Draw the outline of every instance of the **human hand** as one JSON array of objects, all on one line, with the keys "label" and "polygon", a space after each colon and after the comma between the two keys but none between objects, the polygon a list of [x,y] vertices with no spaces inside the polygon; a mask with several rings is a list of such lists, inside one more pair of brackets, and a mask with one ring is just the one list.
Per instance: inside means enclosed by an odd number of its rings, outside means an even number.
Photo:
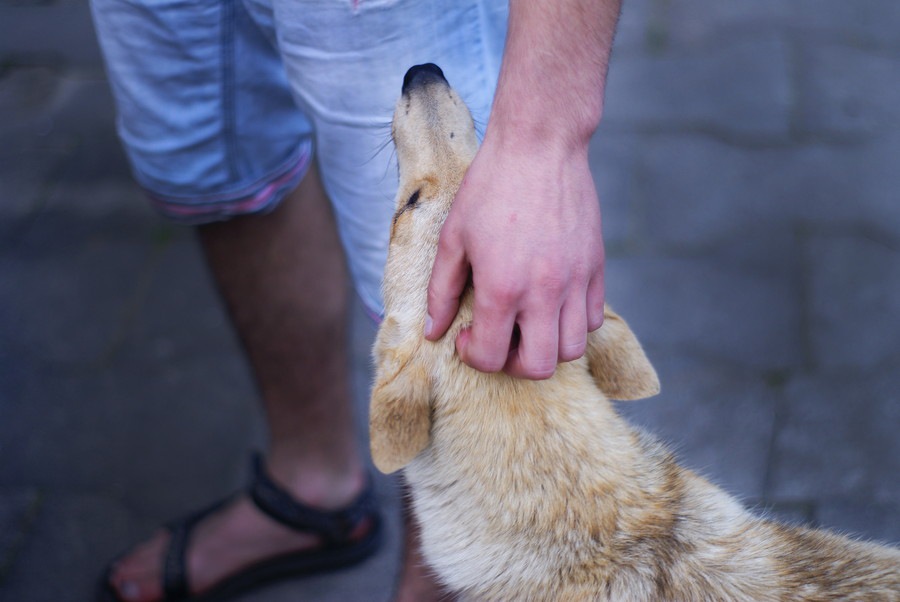
[{"label": "human hand", "polygon": [[455,346],[463,362],[483,372],[503,371],[518,378],[543,379],[552,376],[558,362],[575,360],[584,353],[587,333],[602,325],[604,294],[604,259],[598,198],[588,165],[586,144],[571,148],[527,148],[495,142],[488,137],[475,157],[461,185],[442,231],[428,292],[428,315],[425,338],[436,341],[446,332],[458,311],[460,298],[471,271],[474,293],[472,326],[458,335]]}]

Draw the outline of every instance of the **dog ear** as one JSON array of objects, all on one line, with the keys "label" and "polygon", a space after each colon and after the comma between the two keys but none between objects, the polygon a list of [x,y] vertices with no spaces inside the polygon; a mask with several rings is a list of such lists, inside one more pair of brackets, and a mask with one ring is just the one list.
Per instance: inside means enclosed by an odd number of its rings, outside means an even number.
[{"label": "dog ear", "polygon": [[411,361],[411,353],[404,353],[402,343],[395,339],[397,322],[388,317],[380,328],[376,349],[377,375],[370,402],[369,424],[371,453],[375,466],[386,475],[404,467],[426,447],[430,438],[431,416],[431,383],[423,366]]},{"label": "dog ear", "polygon": [[622,318],[607,306],[604,309],[604,321],[601,328],[588,334],[586,356],[591,373],[597,385],[608,398],[619,400],[635,400],[653,396],[659,393],[660,386],[657,374],[634,334]]}]

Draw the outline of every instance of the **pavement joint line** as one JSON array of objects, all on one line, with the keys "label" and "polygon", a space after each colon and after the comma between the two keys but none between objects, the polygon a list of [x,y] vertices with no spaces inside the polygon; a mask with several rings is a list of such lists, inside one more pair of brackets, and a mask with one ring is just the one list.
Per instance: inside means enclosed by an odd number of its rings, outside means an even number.
[{"label": "pavement joint line", "polygon": [[121,307],[120,315],[116,322],[116,326],[103,348],[95,357],[80,361],[56,361],[52,364],[68,373],[73,374],[91,373],[101,371],[107,368],[123,345],[128,333],[146,298],[163,257],[166,251],[175,238],[171,236],[156,237],[151,243],[148,255],[139,269],[131,292]]},{"label": "pavement joint line", "polygon": [[74,157],[80,144],[67,145],[66,152],[56,159],[54,165],[48,171],[47,177],[37,188],[33,200],[29,203],[30,209],[24,216],[14,221],[19,223],[13,225],[12,230],[5,240],[0,241],[0,253],[15,250],[49,206],[51,201],[59,190],[62,179],[68,169],[67,165],[70,159]]},{"label": "pavement joint line", "polygon": [[[669,32],[671,26],[665,16],[656,14],[657,8],[651,8],[645,23],[644,38],[641,45],[632,45],[618,48],[614,48],[615,56],[634,58],[641,57],[649,58],[674,57],[710,49],[720,48],[737,40],[752,39],[762,35],[779,35],[805,46],[820,45],[836,45],[892,58],[900,55],[900,43],[886,43],[835,29],[824,30],[806,29],[787,23],[774,22],[736,23],[717,28],[710,33],[697,35],[689,42],[673,40]],[[671,0],[651,0],[655,7],[671,6]],[[658,46],[660,41],[664,42],[664,46]],[[661,36],[658,40],[654,35]]]},{"label": "pavement joint line", "polygon": [[723,232],[723,236],[714,240],[692,244],[682,241],[672,242],[649,240],[640,247],[631,246],[627,243],[614,242],[606,247],[606,259],[677,260],[695,262],[699,264],[721,268],[747,276],[768,277],[772,274],[771,266],[767,265],[758,265],[734,258],[723,261],[719,256],[722,250],[730,246],[727,232]]},{"label": "pavement joint line", "polygon": [[886,43],[861,37],[845,31],[843,32],[835,30],[823,31],[809,31],[786,25],[789,34],[796,37],[798,41],[806,45],[838,45],[875,54],[879,54],[885,57],[892,58],[900,55],[900,43]]},{"label": "pavement joint line", "polygon": [[648,52],[651,56],[661,56],[666,54],[670,48],[671,42],[669,29],[670,29],[667,17],[671,4],[671,0],[651,0],[651,5],[645,29],[644,43]]},{"label": "pavement joint line", "polygon": [[683,357],[695,360],[704,365],[718,371],[737,373],[766,384],[767,386],[777,388],[780,384],[772,384],[772,374],[785,375],[785,382],[794,375],[800,373],[797,366],[791,366],[763,367],[747,364],[739,360],[730,358],[713,350],[693,345],[687,342],[665,343],[648,343],[644,347],[648,349],[651,360],[655,357]]},{"label": "pavement joint line", "polygon": [[807,239],[813,237],[827,237],[850,236],[864,239],[884,247],[891,251],[900,253],[900,238],[875,224],[869,221],[844,219],[838,223],[827,221],[819,221],[806,219],[798,222],[803,227],[803,234]]},{"label": "pavement joint line", "polygon": [[[648,213],[650,209],[648,186],[649,179],[649,166],[646,162],[638,160],[634,162],[634,183],[629,201],[631,209],[631,222],[629,228],[627,240],[630,252],[634,255],[639,255],[647,252],[651,247],[648,225]],[[648,152],[651,146],[656,145],[656,139],[648,138],[645,142],[644,152]]]},{"label": "pavement joint line", "polygon": [[802,516],[799,521],[805,526],[816,528],[820,527],[817,517],[817,499],[780,499],[766,495],[759,499],[752,502],[749,506],[755,515],[760,515],[781,524],[790,523],[790,519],[781,518],[781,513],[788,511],[799,512]]},{"label": "pavement joint line", "polygon": [[779,385],[774,392],[775,401],[773,407],[773,413],[769,440],[766,447],[765,470],[763,475],[762,490],[763,500],[772,500],[775,482],[775,472],[779,459],[777,451],[779,438],[787,422],[787,401],[784,394],[784,389],[790,378]]},{"label": "pavement joint line", "polygon": [[14,538],[6,554],[0,557],[0,586],[2,586],[12,569],[20,551],[21,551],[34,527],[44,503],[44,493],[40,490],[35,490],[35,497],[25,510],[20,520],[20,527],[18,536]]},{"label": "pavement joint line", "polygon": [[611,118],[602,124],[602,133],[654,137],[699,136],[720,142],[739,149],[750,150],[762,150],[799,149],[824,146],[831,147],[857,147],[871,142],[881,137],[886,128],[881,128],[877,131],[862,131],[850,133],[839,133],[831,131],[815,131],[807,130],[792,132],[789,128],[779,135],[763,134],[756,136],[739,133],[723,127],[694,122],[683,123],[671,125],[655,124],[630,124],[624,121],[617,122]]},{"label": "pavement joint line", "polygon": [[5,54],[0,58],[0,76],[6,75],[7,72],[18,68],[46,68],[55,71],[58,76],[63,76],[70,69],[65,58],[57,52],[50,51],[20,52],[13,51]]},{"label": "pavement joint line", "polygon": [[128,333],[140,312],[148,295],[164,255],[171,244],[171,238],[154,240],[150,252],[138,274],[131,292],[121,307],[120,314],[116,322],[116,326],[103,349],[97,356],[87,362],[88,369],[92,371],[99,371],[108,366],[124,344]]},{"label": "pavement joint line", "polygon": [[803,140],[806,130],[802,127],[803,105],[803,86],[802,77],[803,67],[797,42],[794,37],[784,35],[788,89],[788,131],[790,139]]},{"label": "pavement joint line", "polygon": [[809,256],[808,247],[810,232],[808,223],[802,220],[795,222],[792,226],[793,236],[797,245],[797,258],[795,275],[793,279],[796,284],[796,297],[798,301],[798,311],[799,343],[802,356],[801,364],[807,373],[814,373],[818,367],[816,361],[815,344],[812,331],[813,327],[812,310],[812,263]]}]

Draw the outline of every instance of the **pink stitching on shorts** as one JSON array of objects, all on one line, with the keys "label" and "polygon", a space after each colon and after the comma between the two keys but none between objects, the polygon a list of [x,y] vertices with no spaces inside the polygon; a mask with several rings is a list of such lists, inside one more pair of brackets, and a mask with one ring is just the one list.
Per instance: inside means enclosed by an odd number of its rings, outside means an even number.
[{"label": "pink stitching on shorts", "polygon": [[241,191],[230,194],[239,196],[232,200],[222,200],[226,195],[213,195],[206,197],[202,203],[193,204],[179,203],[147,192],[151,202],[164,213],[173,217],[183,217],[187,218],[199,216],[220,217],[226,215],[235,215],[255,212],[263,208],[270,203],[273,196],[295,178],[309,166],[311,154],[308,148],[299,156],[290,169],[278,176],[249,196],[241,196]]}]

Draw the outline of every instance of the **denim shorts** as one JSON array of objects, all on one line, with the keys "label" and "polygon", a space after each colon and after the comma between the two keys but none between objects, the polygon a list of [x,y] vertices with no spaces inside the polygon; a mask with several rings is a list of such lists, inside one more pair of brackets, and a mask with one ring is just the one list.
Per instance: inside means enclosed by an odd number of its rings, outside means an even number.
[{"label": "denim shorts", "polygon": [[498,75],[506,30],[507,2],[502,0],[92,0],[93,14],[117,106],[117,126],[137,180],[158,210],[172,219],[197,224],[273,209],[301,180],[315,153],[334,210],[354,283],[368,310],[379,316],[383,310],[380,289],[397,178],[389,125],[405,71],[414,64],[435,62],[474,112],[475,123],[486,124]]}]

